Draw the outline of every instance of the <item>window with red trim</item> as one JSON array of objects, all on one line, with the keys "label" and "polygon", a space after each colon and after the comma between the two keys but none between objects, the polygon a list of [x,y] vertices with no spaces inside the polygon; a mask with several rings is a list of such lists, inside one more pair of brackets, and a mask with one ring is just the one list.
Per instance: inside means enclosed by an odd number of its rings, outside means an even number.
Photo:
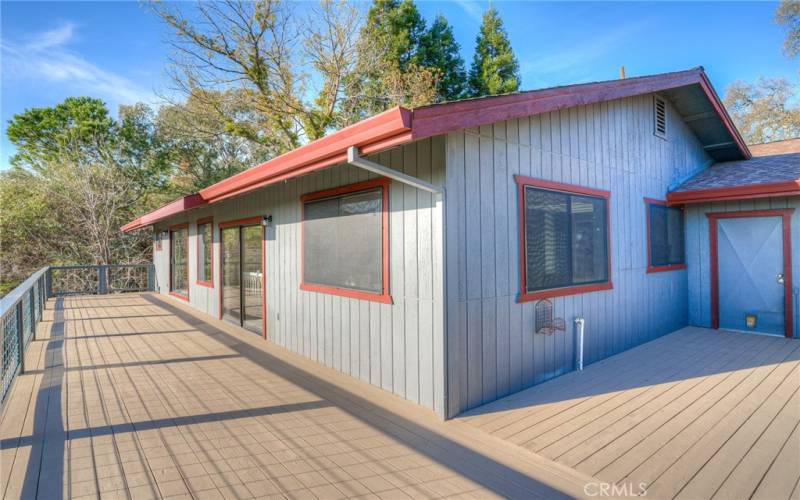
[{"label": "window with red trim", "polygon": [[536,179],[517,177],[520,200],[521,266],[521,301],[580,293],[611,288],[610,276],[608,192]]},{"label": "window with red trim", "polygon": [[302,289],[385,302],[389,302],[388,283],[388,181],[383,178],[306,195],[301,200],[303,213],[302,232]]},{"label": "window with red trim", "polygon": [[685,268],[684,213],[681,208],[667,206],[666,202],[656,200],[646,199],[647,218],[648,256],[648,272],[666,271]]},{"label": "window with red trim", "polygon": [[209,219],[205,219],[197,221],[197,283],[201,285],[212,286],[213,282],[213,254],[212,250],[213,230],[213,222]]}]

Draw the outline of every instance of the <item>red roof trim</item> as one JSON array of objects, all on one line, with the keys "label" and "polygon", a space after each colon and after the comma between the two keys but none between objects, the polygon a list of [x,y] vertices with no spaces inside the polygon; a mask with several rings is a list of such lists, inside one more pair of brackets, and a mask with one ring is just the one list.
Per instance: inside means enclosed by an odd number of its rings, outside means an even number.
[{"label": "red roof trim", "polygon": [[701,68],[658,75],[594,83],[582,84],[432,105],[411,110],[397,107],[361,121],[222,181],[137,219],[122,227],[123,232],[137,229],[188,209],[240,195],[277,182],[345,162],[347,147],[358,146],[362,154],[370,154],[419,139],[444,134],[452,131],[566,108],[656,92],[691,85],[699,85],[736,143],[744,159],[748,159],[751,155]]},{"label": "red roof trim", "polygon": [[691,191],[685,191],[668,193],[667,199],[670,204],[698,203],[707,202],[759,198],[781,196],[791,196],[800,195],[800,179],[773,183],[755,184],[733,187],[702,189]]},{"label": "red roof trim", "polygon": [[293,171],[298,168],[311,164],[318,168],[340,163],[348,147],[353,146],[365,147],[377,142],[381,142],[411,131],[411,111],[400,107],[396,107],[387,111],[357,123],[271,160],[213,185],[200,191],[200,195],[211,203],[233,193],[237,193],[255,184],[263,185],[264,181]]}]

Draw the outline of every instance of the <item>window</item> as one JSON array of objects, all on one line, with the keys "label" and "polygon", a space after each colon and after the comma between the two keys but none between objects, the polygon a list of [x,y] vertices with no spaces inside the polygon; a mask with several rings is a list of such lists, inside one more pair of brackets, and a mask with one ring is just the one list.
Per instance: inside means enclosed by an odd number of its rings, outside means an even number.
[{"label": "window", "polygon": [[666,116],[667,110],[666,101],[662,98],[654,95],[654,134],[659,137],[666,139],[667,133],[667,120]]},{"label": "window", "polygon": [[684,218],[683,209],[667,206],[665,201],[645,199],[647,209],[648,255],[648,272],[666,271],[685,268],[684,235]]},{"label": "window", "polygon": [[303,273],[301,289],[382,302],[390,304],[388,281],[388,179],[377,179],[340,188],[305,195],[301,198],[303,214],[302,266]]},{"label": "window", "polygon": [[528,178],[517,177],[520,199],[521,223],[521,301],[610,289],[612,285],[610,280],[608,192]]},{"label": "window", "polygon": [[180,226],[176,226],[170,229],[170,290],[171,294],[188,301],[188,225],[185,224]]},{"label": "window", "polygon": [[153,234],[153,239],[156,251],[161,251],[162,249],[162,243],[161,234],[162,233],[158,232]]},{"label": "window", "polygon": [[213,287],[213,253],[212,249],[213,237],[213,221],[209,218],[197,220],[197,285]]}]

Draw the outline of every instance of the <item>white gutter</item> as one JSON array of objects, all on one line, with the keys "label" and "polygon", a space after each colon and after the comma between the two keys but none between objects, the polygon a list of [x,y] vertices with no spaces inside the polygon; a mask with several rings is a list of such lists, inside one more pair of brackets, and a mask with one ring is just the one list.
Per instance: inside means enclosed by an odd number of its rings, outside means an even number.
[{"label": "white gutter", "polygon": [[376,173],[419,189],[425,191],[435,194],[444,194],[444,188],[432,184],[416,177],[414,177],[361,157],[357,146],[350,146],[347,151],[348,163],[371,172]]}]

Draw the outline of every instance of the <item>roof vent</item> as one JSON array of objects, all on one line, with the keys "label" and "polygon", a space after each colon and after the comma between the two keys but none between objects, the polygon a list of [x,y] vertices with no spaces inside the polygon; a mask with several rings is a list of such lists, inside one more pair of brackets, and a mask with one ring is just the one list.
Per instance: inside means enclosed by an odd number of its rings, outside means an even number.
[{"label": "roof vent", "polygon": [[654,134],[659,137],[666,139],[667,130],[666,115],[666,102],[662,97],[655,96],[654,101]]}]

